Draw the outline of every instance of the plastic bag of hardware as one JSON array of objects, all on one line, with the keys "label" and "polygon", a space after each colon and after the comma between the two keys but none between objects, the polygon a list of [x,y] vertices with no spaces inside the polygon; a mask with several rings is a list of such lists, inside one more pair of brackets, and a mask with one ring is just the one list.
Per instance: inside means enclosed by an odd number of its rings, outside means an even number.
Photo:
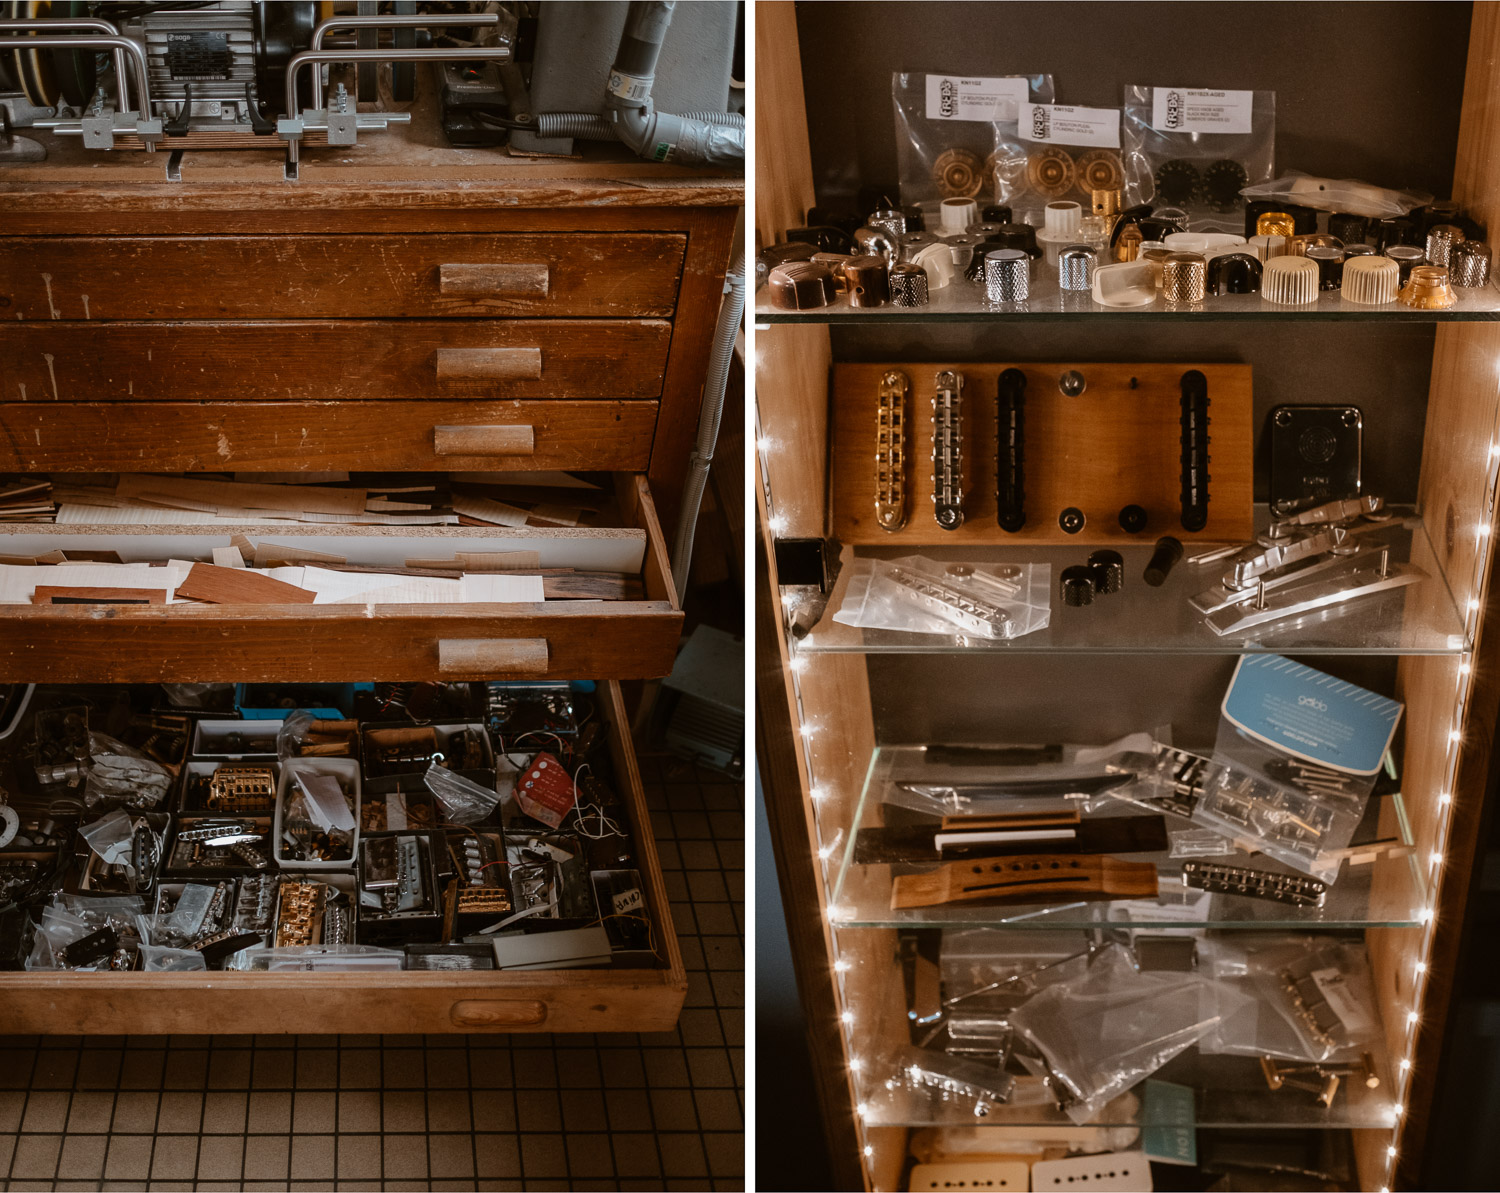
[{"label": "plastic bag of hardware", "polygon": [[79,834],[99,858],[107,865],[128,865],[133,857],[134,824],[131,818],[121,810],[117,809],[96,820],[80,826]]},{"label": "plastic bag of hardware", "polygon": [[1329,179],[1294,171],[1270,181],[1246,187],[1241,193],[1246,202],[1264,199],[1283,200],[1292,204],[1333,212],[1346,212],[1375,219],[1397,218],[1432,202],[1433,196],[1425,192],[1391,190],[1351,179]]},{"label": "plastic bag of hardware", "polygon": [[[946,74],[895,72],[892,83],[901,202],[906,205],[935,205],[945,198],[974,199],[978,208],[995,200],[994,181],[999,160],[1026,156],[1026,144],[1019,139],[1018,123],[1023,107],[1031,103],[1052,104],[1054,96],[1052,75],[981,77]],[[934,216],[929,228],[939,226]]]},{"label": "plastic bag of hardware", "polygon": [[135,809],[153,808],[162,803],[173,781],[173,775],[168,769],[135,749],[104,734],[91,731],[89,735],[89,760],[84,798],[87,806],[92,809],[124,806]]},{"label": "plastic bag of hardware", "polygon": [[111,952],[103,952],[84,960],[68,954],[68,947],[106,930],[114,935],[116,943],[133,943],[146,937],[146,928],[144,900],[133,896],[109,897],[90,897],[57,892],[49,905],[44,908],[27,966],[29,970],[66,968],[89,969],[106,969],[110,967]]},{"label": "plastic bag of hardware", "polygon": [[207,966],[203,954],[195,949],[182,949],[164,946],[147,945],[143,944],[140,949],[144,970],[149,972],[162,971],[181,972],[185,971],[206,970]]},{"label": "plastic bag of hardware", "polygon": [[887,1090],[903,1090],[916,1097],[927,1101],[933,1108],[957,1106],[980,1118],[986,1117],[994,1106],[1003,1105],[1008,1101],[1015,1082],[1011,1076],[997,1066],[955,1056],[939,1051],[907,1046],[897,1050],[894,1058],[894,1071],[886,1080]]},{"label": "plastic bag of hardware", "polygon": [[488,817],[500,800],[499,792],[480,785],[433,762],[424,775],[424,784],[439,802],[448,820],[458,824],[476,824]]},{"label": "plastic bag of hardware", "polygon": [[1267,855],[1327,883],[1337,877],[1344,852],[1360,823],[1403,710],[1402,704],[1283,657],[1269,654],[1241,658],[1222,706],[1212,772],[1192,819],[1240,842],[1250,842]]},{"label": "plastic bag of hardware", "polygon": [[1150,744],[1151,734],[1134,734],[1100,747],[1056,743],[1036,745],[972,745],[934,744],[924,748],[921,765],[903,766],[881,776],[885,785],[881,795],[883,802],[935,817],[1055,811],[1077,805],[1086,810],[1096,808],[1114,789],[1123,789],[1134,780],[1131,772],[1116,768],[1110,761],[1124,752],[1139,751]]},{"label": "plastic bag of hardware", "polygon": [[1271,91],[1221,91],[1172,86],[1126,85],[1122,132],[1126,205],[1149,204],[1185,209],[1193,231],[1221,229],[1237,233],[1243,231],[1241,191],[1271,180],[1274,164],[1276,95]]},{"label": "plastic bag of hardware", "polygon": [[1201,1052],[1270,1057],[1290,1061],[1351,1061],[1376,1045],[1380,1028],[1367,952],[1362,942],[1320,937],[1257,934],[1252,938],[1223,935],[1199,943],[1200,970],[1250,996],[1250,1001],[1223,1015],[1220,1024],[1200,1045]]},{"label": "plastic bag of hardware", "polygon": [[858,559],[854,562],[843,602],[833,620],[856,628],[978,639],[1013,639],[1046,627],[1050,619],[1050,564],[1017,565],[939,561],[917,555],[893,560]]},{"label": "plastic bag of hardware", "polygon": [[1046,1074],[1066,1104],[1065,1111],[1075,1123],[1088,1123],[1111,1098],[1138,1084],[1215,1028],[1234,993],[1216,990],[1212,981],[1196,973],[1136,971],[1130,952],[1118,943],[1100,949],[1085,972],[1077,978],[1047,985],[1010,1015],[1012,1028],[1044,1059]]},{"label": "plastic bag of hardware", "polygon": [[403,968],[404,956],[403,951],[366,945],[344,944],[333,945],[289,946],[245,949],[233,954],[225,965],[226,969],[257,971],[311,971],[398,970]]},{"label": "plastic bag of hardware", "polygon": [[[1076,202],[1087,214],[1095,191],[1122,191],[1124,186],[1120,108],[1089,108],[1043,103],[1023,104],[1015,141],[1001,140],[990,158],[996,202],[1012,207],[1015,220],[1025,218],[1042,230],[1044,209],[1052,202]],[[1075,241],[1091,239],[1082,225],[1070,234]]]}]

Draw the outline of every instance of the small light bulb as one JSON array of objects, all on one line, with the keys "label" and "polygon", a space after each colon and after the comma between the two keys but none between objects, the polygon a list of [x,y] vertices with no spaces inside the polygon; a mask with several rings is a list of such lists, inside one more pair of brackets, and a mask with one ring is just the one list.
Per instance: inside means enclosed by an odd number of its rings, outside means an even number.
[{"label": "small light bulb", "polygon": [[1481,523],[1477,528],[1478,535],[1480,539],[1484,539],[1489,535],[1490,531],[1489,525],[1485,523]]},{"label": "small light bulb", "polygon": [[1399,1064],[1399,1068],[1404,1073],[1409,1071],[1412,1066],[1412,1061],[1408,1058],[1402,1058]]},{"label": "small light bulb", "polygon": [[1446,806],[1451,803],[1452,797],[1447,791],[1439,794],[1439,802],[1440,806]]},{"label": "small light bulb", "polygon": [[779,537],[785,532],[788,526],[787,520],[784,516],[778,515],[774,515],[769,519],[768,524],[772,534]]},{"label": "small light bulb", "polygon": [[1420,1014],[1415,1010],[1413,1010],[1408,1013],[1407,1020],[1409,1026],[1415,1026],[1420,1020]]},{"label": "small light bulb", "polygon": [[805,656],[798,654],[791,659],[790,663],[790,667],[794,674],[801,675],[806,671],[809,665],[809,661]]},{"label": "small light bulb", "polygon": [[1388,1157],[1392,1159],[1396,1158],[1398,1151],[1397,1147],[1394,1145],[1390,1145],[1387,1150]]},{"label": "small light bulb", "polygon": [[1500,444],[1492,443],[1490,446],[1489,455],[1491,459],[1500,458]]},{"label": "small light bulb", "polygon": [[1467,662],[1464,662],[1459,665],[1458,672],[1460,676],[1467,676],[1472,672],[1471,664]]},{"label": "small light bulb", "polygon": [[1415,964],[1415,971],[1418,976],[1424,975],[1427,971],[1427,962],[1418,960]]},{"label": "small light bulb", "polygon": [[809,795],[811,799],[815,804],[820,803],[827,798],[828,793],[825,787],[819,786],[815,786],[810,789]]},{"label": "small light bulb", "polygon": [[1451,743],[1458,744],[1461,740],[1461,731],[1456,728],[1450,731],[1449,739]]},{"label": "small light bulb", "polygon": [[795,609],[801,602],[801,595],[793,592],[787,592],[782,594],[782,603],[784,608],[788,610]]},{"label": "small light bulb", "polygon": [[855,1018],[851,1010],[844,1010],[841,1015],[841,1020],[845,1026],[852,1026]]},{"label": "small light bulb", "polygon": [[1480,608],[1480,601],[1476,598],[1470,598],[1467,604],[1468,612],[1477,612]]},{"label": "small light bulb", "polygon": [[762,453],[767,453],[773,448],[773,442],[769,437],[763,436],[759,436],[756,441],[757,449]]},{"label": "small light bulb", "polygon": [[842,975],[848,972],[851,967],[850,962],[841,958],[835,961],[833,967],[835,972]]},{"label": "small light bulb", "polygon": [[800,734],[805,740],[809,740],[816,734],[816,727],[810,723],[805,723],[800,728]]},{"label": "small light bulb", "polygon": [[1422,908],[1419,914],[1419,922],[1423,924],[1427,924],[1431,922],[1434,914],[1432,908]]},{"label": "small light bulb", "polygon": [[847,920],[851,917],[851,913],[850,909],[842,905],[834,905],[829,908],[828,915],[831,922],[839,922]]},{"label": "small light bulb", "polygon": [[874,1156],[874,1148],[870,1145],[866,1145],[863,1150],[863,1153],[867,1159]]},{"label": "small light bulb", "polygon": [[1398,1102],[1392,1105],[1392,1112],[1393,1116],[1399,1119],[1404,1113],[1404,1105]]},{"label": "small light bulb", "polygon": [[863,1070],[864,1064],[862,1058],[852,1058],[850,1062],[850,1067],[851,1071],[857,1074]]},{"label": "small light bulb", "polygon": [[857,1116],[862,1119],[868,1115],[869,1109],[868,1104],[861,1102],[855,1107]]},{"label": "small light bulb", "polygon": [[1430,863],[1433,868],[1437,867],[1441,865],[1443,860],[1443,856],[1441,852],[1433,851],[1430,858]]}]

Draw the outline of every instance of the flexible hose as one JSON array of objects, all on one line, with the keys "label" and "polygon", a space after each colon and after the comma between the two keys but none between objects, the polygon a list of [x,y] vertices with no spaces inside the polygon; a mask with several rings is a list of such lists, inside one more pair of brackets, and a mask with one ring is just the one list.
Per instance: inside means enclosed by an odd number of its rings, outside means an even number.
[{"label": "flexible hose", "polygon": [[[619,140],[618,127],[597,114],[581,113],[544,113],[537,116],[536,132],[539,137],[591,140]],[[745,128],[744,114],[729,112],[690,112],[682,114],[682,118],[722,127]]]},{"label": "flexible hose", "polygon": [[681,599],[688,578],[697,521],[721,424],[729,373],[735,342],[743,318],[746,290],[744,236],[736,236],[736,249],[725,280],[725,296],[714,333],[713,345],[706,376],[696,447],[691,456],[671,558],[674,586]]}]

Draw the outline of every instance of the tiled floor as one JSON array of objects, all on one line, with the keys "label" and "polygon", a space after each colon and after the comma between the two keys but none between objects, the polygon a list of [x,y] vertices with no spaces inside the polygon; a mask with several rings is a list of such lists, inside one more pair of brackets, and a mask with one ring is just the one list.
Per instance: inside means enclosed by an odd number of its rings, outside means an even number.
[{"label": "tiled floor", "polygon": [[642,756],[641,762],[674,918],[689,975],[689,993],[677,1031],[656,1035],[594,1036],[0,1037],[0,1187],[12,1190],[654,1189],[723,1190],[743,1188],[744,894],[743,788],[719,776],[668,757]]}]

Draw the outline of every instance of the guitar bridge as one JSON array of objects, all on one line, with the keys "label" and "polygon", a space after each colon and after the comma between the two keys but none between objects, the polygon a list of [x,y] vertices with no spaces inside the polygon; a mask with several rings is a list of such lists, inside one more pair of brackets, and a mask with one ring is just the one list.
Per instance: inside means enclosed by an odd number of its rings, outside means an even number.
[{"label": "guitar bridge", "polygon": [[959,528],[964,522],[964,487],[962,441],[962,416],[963,374],[946,370],[937,374],[935,380],[936,392],[933,399],[933,427],[932,450],[934,515],[940,528],[951,531]]},{"label": "guitar bridge", "polygon": [[909,394],[909,380],[903,372],[893,370],[883,376],[879,390],[875,466],[875,517],[882,529],[892,532],[900,530],[907,521],[906,478],[907,402]]},{"label": "guitar bridge", "polygon": [[[976,635],[991,638],[1005,638],[1012,617],[1004,608],[961,586],[965,583],[975,584],[981,573],[963,570],[965,565],[952,565],[948,571],[959,574],[954,581],[941,580],[893,563],[885,573],[903,598]],[[982,586],[992,589],[997,596],[1014,596],[1019,587],[999,579],[986,578]]]},{"label": "guitar bridge", "polygon": [[1250,868],[1193,860],[1183,862],[1183,884],[1192,889],[1266,899],[1297,907],[1323,907],[1328,886],[1319,880],[1299,875],[1288,875]]}]

